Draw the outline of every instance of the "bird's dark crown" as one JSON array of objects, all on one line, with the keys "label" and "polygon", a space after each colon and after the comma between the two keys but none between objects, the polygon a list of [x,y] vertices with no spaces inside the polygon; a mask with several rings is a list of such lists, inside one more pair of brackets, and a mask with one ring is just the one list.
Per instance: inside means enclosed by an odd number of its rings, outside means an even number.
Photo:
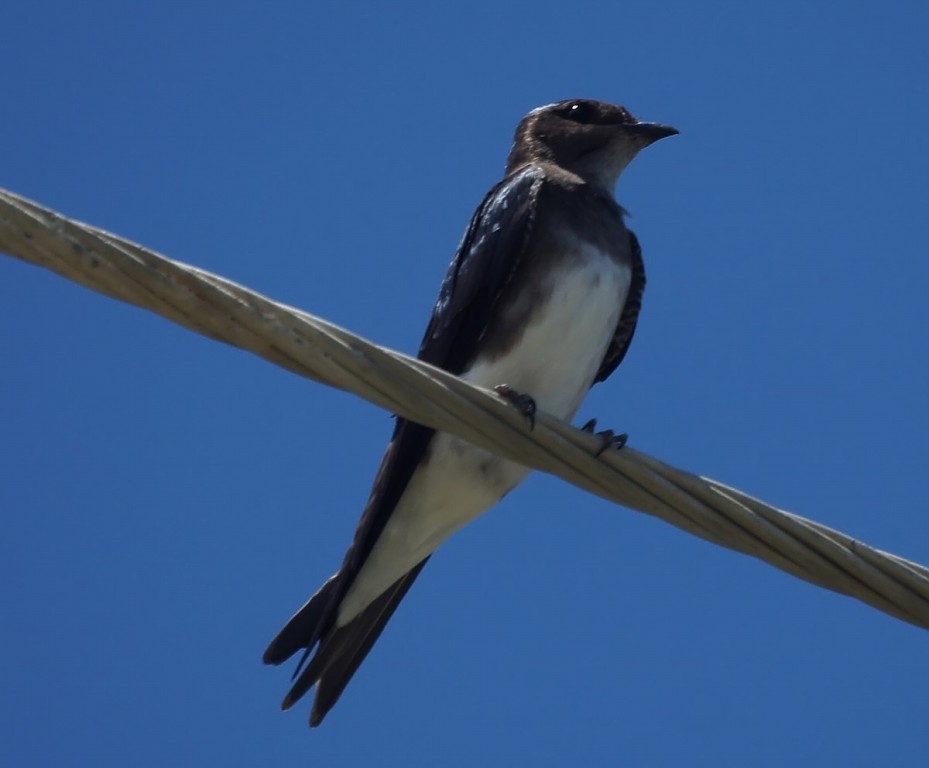
[{"label": "bird's dark crown", "polygon": [[625,107],[593,100],[569,100],[538,108],[529,114],[526,119],[544,114],[549,114],[580,125],[626,125],[638,122]]}]

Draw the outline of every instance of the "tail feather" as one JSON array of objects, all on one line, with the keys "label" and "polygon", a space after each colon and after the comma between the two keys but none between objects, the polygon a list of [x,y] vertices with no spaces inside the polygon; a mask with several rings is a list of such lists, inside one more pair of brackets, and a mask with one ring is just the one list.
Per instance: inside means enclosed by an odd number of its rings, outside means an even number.
[{"label": "tail feather", "polygon": [[323,595],[333,582],[331,578],[290,621],[270,645],[264,656],[266,663],[279,663],[303,648],[310,649],[318,639],[320,644],[309,663],[299,675],[282,703],[282,709],[289,709],[316,684],[317,690],[310,718],[310,726],[317,727],[335,704],[380,635],[399,604],[427,562],[426,558],[382,594],[349,623],[341,627],[331,626],[318,638],[320,617],[326,615],[327,597]]},{"label": "tail feather", "polygon": [[353,627],[350,637],[336,638],[333,633],[332,642],[343,649],[321,671],[316,694],[309,722],[312,727],[318,726],[337,701],[359,667],[377,640],[396,609],[427,562],[428,558],[421,562],[397,582],[365,612],[348,625]]},{"label": "tail feather", "polygon": [[327,628],[327,619],[331,613],[330,606],[338,581],[338,573],[324,583],[320,589],[295,613],[268,646],[262,657],[265,664],[279,665],[302,649],[310,650]]}]

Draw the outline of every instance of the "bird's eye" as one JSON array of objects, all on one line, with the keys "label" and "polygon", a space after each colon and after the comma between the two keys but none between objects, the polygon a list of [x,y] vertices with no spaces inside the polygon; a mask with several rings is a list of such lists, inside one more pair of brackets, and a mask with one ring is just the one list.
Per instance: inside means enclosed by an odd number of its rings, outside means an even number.
[{"label": "bird's eye", "polygon": [[590,103],[584,102],[572,102],[565,107],[562,113],[562,116],[574,122],[582,124],[587,124],[593,122],[597,115],[596,110]]}]

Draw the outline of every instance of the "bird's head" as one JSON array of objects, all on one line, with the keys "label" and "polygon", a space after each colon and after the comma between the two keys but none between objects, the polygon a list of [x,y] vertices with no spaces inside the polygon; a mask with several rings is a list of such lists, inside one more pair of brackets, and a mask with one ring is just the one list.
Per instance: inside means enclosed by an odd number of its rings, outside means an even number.
[{"label": "bird's head", "polygon": [[615,186],[620,174],[640,150],[657,140],[679,133],[675,128],[661,124],[637,121],[624,107],[593,100],[573,99],[537,108],[531,111],[519,124],[507,165],[507,174],[531,162],[543,161],[551,162],[574,173],[588,181],[611,191]]}]

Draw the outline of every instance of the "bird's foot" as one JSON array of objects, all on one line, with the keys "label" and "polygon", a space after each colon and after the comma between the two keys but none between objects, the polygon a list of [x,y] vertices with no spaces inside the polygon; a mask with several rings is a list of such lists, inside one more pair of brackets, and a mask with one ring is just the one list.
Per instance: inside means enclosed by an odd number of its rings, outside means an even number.
[{"label": "bird's foot", "polygon": [[594,418],[585,423],[581,429],[586,432],[593,434],[601,438],[602,442],[601,446],[595,454],[596,458],[600,456],[608,449],[620,450],[625,446],[628,440],[628,433],[615,434],[613,430],[607,429],[595,433],[596,423],[596,419]]},{"label": "bird's foot", "polygon": [[507,384],[501,384],[494,387],[494,391],[517,408],[523,416],[527,418],[530,426],[530,430],[533,430],[535,425],[535,415],[537,408],[534,399],[528,395],[517,391]]}]

